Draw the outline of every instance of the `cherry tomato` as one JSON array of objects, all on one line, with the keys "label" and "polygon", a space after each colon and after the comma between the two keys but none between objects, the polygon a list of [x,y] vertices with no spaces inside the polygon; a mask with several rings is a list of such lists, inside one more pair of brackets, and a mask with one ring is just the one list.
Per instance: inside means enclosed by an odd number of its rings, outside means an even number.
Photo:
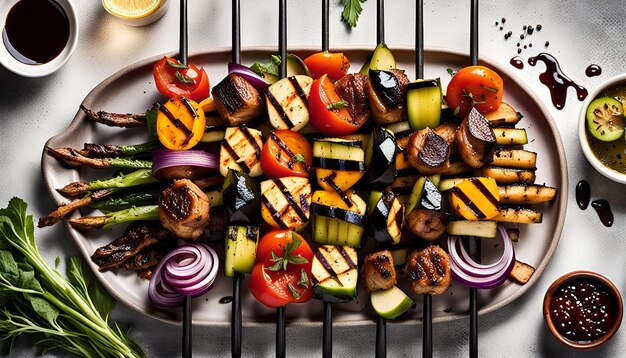
[{"label": "cherry tomato", "polygon": [[[257,249],[257,260],[250,277],[250,291],[257,300],[267,306],[272,308],[284,306],[290,303],[301,303],[309,301],[313,296],[311,280],[311,267],[314,253],[304,239],[296,233],[288,230],[276,230],[268,233],[260,240]],[[272,270],[276,263],[271,253],[281,257],[285,255],[284,250],[293,240],[293,234],[299,238],[301,244],[291,252],[290,256],[306,259],[307,263],[288,263],[286,270],[281,267],[277,270]]]},{"label": "cherry tomato", "polygon": [[310,125],[327,135],[332,136],[341,136],[350,134],[356,131],[364,123],[358,123],[354,121],[347,108],[339,105],[343,101],[336,92],[333,84],[329,79],[326,74],[313,82],[310,93],[309,100]]},{"label": "cherry tomato", "polygon": [[318,52],[306,58],[304,62],[309,70],[313,78],[316,79],[327,73],[332,80],[336,81],[346,75],[350,67],[350,63],[347,57],[342,53]]},{"label": "cherry tomato", "polygon": [[458,71],[452,78],[447,88],[446,97],[449,108],[454,111],[458,108],[458,114],[463,119],[474,106],[482,115],[496,110],[501,104],[503,93],[503,82],[501,77],[494,71],[484,66],[469,66]]},{"label": "cherry tomato", "polygon": [[153,69],[153,74],[156,86],[160,93],[164,96],[170,98],[174,98],[185,97],[194,101],[199,102],[209,97],[209,91],[210,85],[208,76],[203,68],[199,69],[192,64],[188,64],[187,68],[183,68],[179,61],[173,58],[166,57],[156,62]]},{"label": "cherry tomato", "polygon": [[[262,149],[260,163],[264,174],[269,178],[279,178],[288,176],[309,177],[309,173],[306,167],[310,168],[312,164],[312,150],[310,145],[306,139],[299,133],[291,130],[283,130],[279,129],[272,132],[273,134],[266,141]],[[278,143],[274,138],[274,136],[288,148],[291,154],[286,152]],[[296,157],[295,160],[292,155]]]}]

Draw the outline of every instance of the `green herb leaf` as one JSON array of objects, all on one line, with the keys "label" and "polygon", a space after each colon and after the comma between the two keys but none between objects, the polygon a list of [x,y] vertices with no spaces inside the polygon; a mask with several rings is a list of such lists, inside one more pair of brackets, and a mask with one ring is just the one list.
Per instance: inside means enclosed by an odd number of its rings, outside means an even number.
[{"label": "green herb leaf", "polygon": [[327,105],[326,108],[328,110],[334,110],[343,108],[348,106],[348,103],[345,101],[336,101],[338,102],[334,102]]},{"label": "green herb leaf", "polygon": [[305,270],[303,269],[301,269],[301,275],[299,280],[297,284],[303,286],[307,288],[309,287],[309,281],[308,276]]},{"label": "green herb leaf", "polygon": [[344,8],[342,12],[342,20],[346,22],[350,27],[356,27],[359,17],[362,11],[362,7],[361,3],[365,2],[367,0],[344,0]]},{"label": "green herb leaf", "polygon": [[282,62],[282,60],[280,56],[276,55],[271,55],[270,57],[270,61],[277,66],[281,66],[280,65]]},{"label": "green herb leaf", "polygon": [[305,159],[302,154],[299,153],[294,156],[294,160],[297,162],[305,162]]},{"label": "green herb leaf", "polygon": [[58,255],[55,259],[55,269],[59,269],[58,268],[61,262],[61,259]]},{"label": "green herb leaf", "polygon": [[175,68],[182,69],[186,69],[189,67],[179,62],[175,62],[169,59],[166,60],[168,66]]},{"label": "green herb leaf", "polygon": [[288,283],[288,287],[290,290],[292,295],[295,299],[299,299],[301,297],[299,293],[291,283]]},{"label": "green herb leaf", "polygon": [[274,264],[272,266],[265,268],[271,271],[279,271],[282,267],[283,263],[283,259],[282,258],[278,256],[272,251],[271,253],[272,257],[272,262],[274,262]]},{"label": "green herb leaf", "polygon": [[267,74],[274,76],[279,76],[279,66],[281,62],[280,56],[272,55],[268,63],[264,64],[258,62],[254,64],[249,68],[263,78]]},{"label": "green herb leaf", "polygon": [[309,262],[308,259],[301,256],[295,256],[291,253],[301,245],[301,241],[298,235],[294,232],[292,232],[292,240],[286,243],[282,250],[282,256],[275,255],[274,251],[271,252],[273,264],[265,269],[272,271],[286,270],[289,264],[304,264]]},{"label": "green herb leaf", "polygon": [[4,251],[0,251],[0,275],[6,278],[8,276],[17,278],[19,275],[18,266],[11,253],[11,252],[2,250]]},{"label": "green herb leaf", "polygon": [[454,110],[453,115],[458,117],[460,112],[460,106],[457,106]]},{"label": "green herb leaf", "polygon": [[31,294],[25,294],[24,297],[30,301],[31,306],[35,312],[53,326],[56,325],[56,321],[59,315],[59,310],[53,305],[42,297]]},{"label": "green herb leaf", "polygon": [[181,71],[176,71],[175,75],[179,81],[185,84],[194,84],[195,82],[194,80],[187,76],[179,72]]},{"label": "green herb leaf", "polygon": [[448,68],[446,69],[447,73],[451,76],[453,76],[457,73],[451,68]]},{"label": "green herb leaf", "polygon": [[493,93],[497,93],[498,91],[498,89],[493,87],[487,86],[481,84],[480,87],[484,89]]},{"label": "green herb leaf", "polygon": [[146,120],[148,135],[149,139],[152,140],[158,139],[157,129],[156,127],[156,123],[158,115],[158,110],[159,104],[155,104],[151,109],[146,112]]}]

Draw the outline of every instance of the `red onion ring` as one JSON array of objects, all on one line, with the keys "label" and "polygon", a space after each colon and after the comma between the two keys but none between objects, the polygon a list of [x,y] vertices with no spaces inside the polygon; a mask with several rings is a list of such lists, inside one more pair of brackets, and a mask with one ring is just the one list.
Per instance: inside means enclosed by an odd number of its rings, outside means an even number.
[{"label": "red onion ring", "polygon": [[496,287],[502,284],[509,276],[515,262],[515,254],[512,242],[504,226],[498,223],[498,230],[504,244],[504,248],[502,256],[495,263],[489,264],[479,264],[471,257],[457,236],[448,236],[448,247],[450,259],[450,266],[452,275],[456,280],[465,285],[473,288],[482,289],[488,289]]},{"label": "red onion ring", "polygon": [[152,158],[153,160],[152,169],[154,177],[158,179],[160,176],[159,172],[164,169],[177,166],[192,166],[217,170],[219,167],[219,157],[215,154],[209,153],[203,150],[179,150],[157,149],[152,151]]},{"label": "red onion ring", "polygon": [[182,306],[185,296],[197,297],[204,294],[210,290],[216,278],[219,267],[219,260],[216,251],[211,247],[202,243],[193,243],[175,249],[163,258],[156,267],[149,284],[149,298],[154,305],[161,309],[170,309]]},{"label": "red onion ring", "polygon": [[232,63],[228,63],[228,74],[234,73],[240,76],[246,80],[254,87],[259,91],[264,91],[271,84],[249,68],[245,66],[238,64]]}]

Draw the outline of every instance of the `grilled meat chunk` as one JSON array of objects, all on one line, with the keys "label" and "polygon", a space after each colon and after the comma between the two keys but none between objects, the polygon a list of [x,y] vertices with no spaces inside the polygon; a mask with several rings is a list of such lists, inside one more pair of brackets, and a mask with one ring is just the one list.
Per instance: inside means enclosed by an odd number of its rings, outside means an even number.
[{"label": "grilled meat chunk", "polygon": [[458,128],[456,136],[459,152],[462,160],[468,165],[474,168],[480,168],[492,161],[496,143],[496,138],[492,128],[488,121],[474,107]]},{"label": "grilled meat chunk", "polygon": [[394,286],[397,282],[397,280],[392,253],[388,250],[382,250],[370,254],[365,257],[362,268],[362,272],[364,288],[369,292],[388,289]]},{"label": "grilled meat chunk", "polygon": [[212,89],[212,93],[215,103],[216,108],[221,117],[228,123],[228,126],[238,126],[249,122],[253,119],[261,116],[264,112],[263,102],[260,94],[249,82],[240,76],[235,74],[230,74],[225,78]]},{"label": "grilled meat chunk", "polygon": [[175,244],[176,240],[171,233],[156,222],[137,222],[130,225],[121,237],[108,244],[97,249],[91,257],[92,261],[99,266],[99,271],[104,272],[116,268],[120,266],[146,248],[153,246],[162,241],[169,241]]},{"label": "grilled meat chunk", "polygon": [[458,125],[454,123],[445,123],[440,125],[434,129],[435,134],[436,134],[443,138],[448,144],[450,148],[450,156],[454,156],[458,154],[458,149],[456,141],[456,134],[458,127]]},{"label": "grilled meat chunk", "polygon": [[180,238],[194,240],[201,236],[210,222],[209,211],[210,213],[210,202],[206,194],[201,190],[191,181],[187,179],[177,180],[169,187],[163,191],[159,199],[159,207],[160,221],[165,228],[173,232]]},{"label": "grilled meat chunk", "polygon": [[449,168],[450,164],[449,160],[450,150],[448,142],[429,128],[425,128],[414,133],[410,136],[406,151],[406,156],[410,164],[418,170],[422,174],[430,175],[439,173]]},{"label": "grilled meat chunk", "polygon": [[424,209],[415,209],[408,215],[406,228],[408,226],[409,231],[415,235],[427,241],[433,241],[438,239],[445,232],[447,224],[449,223],[450,219],[448,215],[439,211]]},{"label": "grilled meat chunk", "polygon": [[431,245],[423,249],[414,251],[410,253],[407,259],[406,267],[408,275],[412,282],[412,288],[415,294],[426,294],[437,295],[446,291],[451,283],[451,276],[449,258],[447,254],[442,248],[437,245]]},{"label": "grilled meat chunk", "polygon": [[406,100],[407,86],[410,81],[403,70],[397,70],[386,71],[370,70],[366,85],[366,91],[369,105],[375,122],[379,124],[388,124],[398,122],[406,117]]},{"label": "grilled meat chunk", "polygon": [[360,125],[366,122],[370,116],[370,111],[366,94],[367,76],[360,73],[346,75],[335,83],[335,90],[340,97],[342,99],[348,103],[348,110],[354,123]]}]

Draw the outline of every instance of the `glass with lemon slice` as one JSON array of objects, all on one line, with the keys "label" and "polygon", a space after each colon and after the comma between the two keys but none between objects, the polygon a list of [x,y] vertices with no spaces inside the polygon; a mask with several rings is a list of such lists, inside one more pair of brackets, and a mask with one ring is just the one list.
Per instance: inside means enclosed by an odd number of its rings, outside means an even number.
[{"label": "glass with lemon slice", "polygon": [[102,3],[107,12],[113,15],[121,21],[129,25],[136,26],[143,26],[151,23],[159,19],[166,12],[169,5],[169,0],[102,0]]}]

